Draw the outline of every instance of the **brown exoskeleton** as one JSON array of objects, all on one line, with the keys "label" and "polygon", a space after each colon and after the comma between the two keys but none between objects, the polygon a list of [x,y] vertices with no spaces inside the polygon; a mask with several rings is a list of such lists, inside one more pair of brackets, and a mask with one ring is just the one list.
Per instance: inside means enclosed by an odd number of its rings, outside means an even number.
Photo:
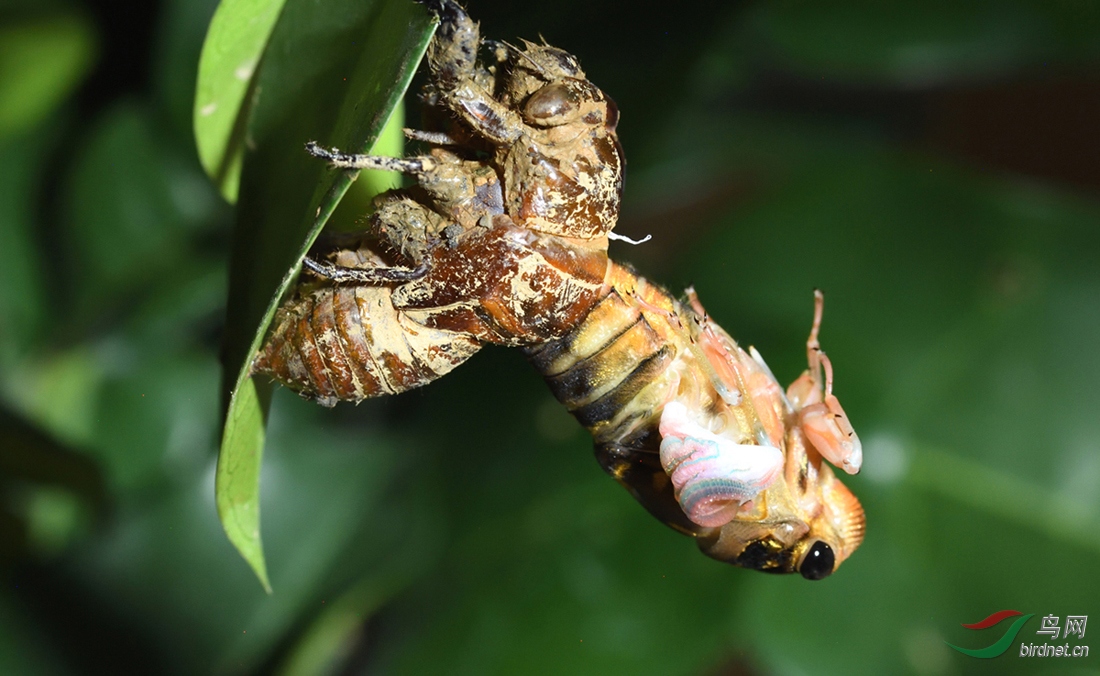
[{"label": "brown exoskeleton", "polygon": [[[408,134],[432,144],[429,155],[403,159],[348,155],[310,144],[307,149],[337,167],[397,170],[416,177],[419,189],[384,196],[371,223],[382,245],[334,252],[335,265],[307,260],[307,265],[319,278],[338,283],[304,288],[299,300],[286,305],[254,367],[327,404],[404,391],[443,375],[476,352],[482,344],[530,345],[561,336],[581,320],[600,292],[607,269],[607,235],[617,220],[622,186],[622,153],[614,130],[618,116],[614,103],[589,82],[572,56],[548,45],[502,48],[492,71],[477,62],[478,28],[457,4],[443,1],[437,9],[443,21],[427,55],[432,77],[425,99],[457,118],[446,131]],[[492,155],[488,163],[465,158],[478,151]],[[387,265],[395,251],[407,266]]]},{"label": "brown exoskeleton", "polygon": [[695,539],[706,554],[741,566],[773,572],[800,572],[810,580],[827,576],[861,543],[864,525],[863,509],[821,458],[854,473],[862,460],[859,441],[832,391],[832,367],[818,344],[822,299],[819,293],[808,349],[809,369],[785,392],[755,350],[744,351],[708,317],[692,291],[686,305],[607,257],[607,245],[620,210],[623,158],[615,131],[618,115],[614,103],[586,79],[574,56],[545,44],[495,45],[488,63],[478,60],[479,28],[453,0],[440,0],[432,6],[442,21],[428,53],[430,79],[422,98],[438,129],[406,132],[431,148],[425,155],[401,159],[346,154],[310,143],[307,150],[338,168],[399,170],[416,178],[416,187],[382,195],[361,242],[305,263],[312,276],[284,306],[253,368],[326,405],[409,390],[443,375],[488,343],[522,347],[559,399],[594,436],[599,462],[660,520]]}]

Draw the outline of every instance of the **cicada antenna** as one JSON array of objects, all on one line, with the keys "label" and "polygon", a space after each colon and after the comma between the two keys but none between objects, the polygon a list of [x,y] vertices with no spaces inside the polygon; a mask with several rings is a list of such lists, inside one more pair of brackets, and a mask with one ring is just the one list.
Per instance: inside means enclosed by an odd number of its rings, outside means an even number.
[{"label": "cicada antenna", "polygon": [[554,79],[546,72],[545,68],[524,51],[506,41],[502,41],[503,45],[514,52],[517,56],[521,57],[534,67],[540,75],[544,77],[544,79],[550,80]]}]

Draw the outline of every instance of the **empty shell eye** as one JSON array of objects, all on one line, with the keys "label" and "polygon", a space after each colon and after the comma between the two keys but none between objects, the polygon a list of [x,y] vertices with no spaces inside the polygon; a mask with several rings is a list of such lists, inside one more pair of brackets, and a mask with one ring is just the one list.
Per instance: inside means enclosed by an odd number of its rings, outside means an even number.
[{"label": "empty shell eye", "polygon": [[820,580],[830,575],[833,571],[835,563],[835,556],[831,547],[823,541],[816,541],[806,555],[800,567],[799,571],[804,578],[811,580]]},{"label": "empty shell eye", "polygon": [[532,123],[542,126],[551,126],[563,124],[573,120],[578,112],[578,98],[572,89],[562,84],[550,84],[535,92],[528,100],[524,108],[524,117]]}]

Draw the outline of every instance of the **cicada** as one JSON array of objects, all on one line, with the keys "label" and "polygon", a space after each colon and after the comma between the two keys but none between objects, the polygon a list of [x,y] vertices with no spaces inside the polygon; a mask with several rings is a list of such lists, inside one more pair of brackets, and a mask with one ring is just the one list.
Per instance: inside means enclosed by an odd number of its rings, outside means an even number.
[{"label": "cicada", "polygon": [[852,474],[860,470],[861,444],[833,391],[832,365],[818,343],[824,298],[818,292],[807,351],[809,369],[784,391],[755,348],[743,349],[709,317],[691,289],[683,302],[606,255],[621,204],[624,158],[616,133],[619,112],[612,100],[588,80],[574,55],[546,44],[482,42],[477,24],[452,0],[431,4],[441,22],[428,52],[428,83],[421,95],[430,128],[405,132],[429,150],[406,159],[349,154],[310,142],[306,150],[339,170],[392,169],[413,177],[416,186],[380,195],[366,231],[304,263],[309,273],[282,309],[252,368],[325,405],[403,392],[443,376],[488,343],[522,348],[557,398],[593,436],[599,463],[659,520],[696,539],[704,554],[736,565],[769,572],[799,572],[808,579],[825,578],[860,545],[864,531],[864,510],[823,460]]}]

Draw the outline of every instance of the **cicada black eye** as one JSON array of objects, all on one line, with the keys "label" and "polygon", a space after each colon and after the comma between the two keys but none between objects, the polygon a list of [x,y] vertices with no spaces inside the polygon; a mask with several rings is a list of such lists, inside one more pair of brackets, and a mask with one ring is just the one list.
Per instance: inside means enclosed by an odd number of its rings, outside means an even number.
[{"label": "cicada black eye", "polygon": [[804,578],[811,580],[819,580],[828,576],[833,572],[835,563],[835,555],[832,548],[821,540],[815,542],[807,553],[800,567],[799,571]]},{"label": "cicada black eye", "polygon": [[525,104],[523,113],[525,118],[532,123],[542,126],[553,126],[567,123],[573,120],[578,112],[579,102],[576,92],[569,86],[560,84],[551,84],[541,88],[531,96]]}]

